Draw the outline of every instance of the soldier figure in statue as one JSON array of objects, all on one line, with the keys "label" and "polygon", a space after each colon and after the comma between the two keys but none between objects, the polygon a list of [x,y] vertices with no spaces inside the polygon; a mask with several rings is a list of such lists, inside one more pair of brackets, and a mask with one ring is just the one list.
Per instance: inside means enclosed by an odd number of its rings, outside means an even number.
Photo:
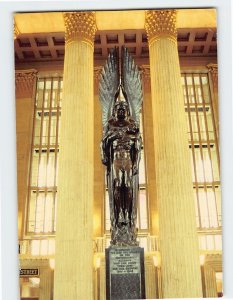
[{"label": "soldier figure in statue", "polygon": [[140,113],[142,102],[142,91],[140,75],[138,69],[128,51],[124,46],[122,52],[121,75],[120,72],[118,54],[118,48],[112,49],[101,75],[100,86],[100,99],[102,107],[103,135],[101,145],[102,163],[106,166],[107,174],[107,182],[109,198],[111,227],[111,245],[124,246],[129,245],[134,246],[138,245],[136,240],[137,236],[136,221],[137,214],[138,182],[139,165],[141,148],[140,121]]}]

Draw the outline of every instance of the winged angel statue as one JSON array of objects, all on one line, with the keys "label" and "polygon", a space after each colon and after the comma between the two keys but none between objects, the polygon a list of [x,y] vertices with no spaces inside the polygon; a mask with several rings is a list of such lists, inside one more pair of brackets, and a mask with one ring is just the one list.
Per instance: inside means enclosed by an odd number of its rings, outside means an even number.
[{"label": "winged angel statue", "polygon": [[137,236],[136,222],[137,212],[137,203],[139,182],[139,166],[141,147],[140,122],[140,113],[142,102],[142,89],[140,75],[139,71],[128,51],[126,47],[122,47],[121,64],[121,69],[119,65],[118,48],[111,49],[106,64],[102,70],[100,82],[100,99],[102,111],[103,137],[101,143],[101,150],[102,162],[106,167],[110,209],[111,231],[111,245],[124,246],[129,245],[133,246],[139,244],[136,240]]}]

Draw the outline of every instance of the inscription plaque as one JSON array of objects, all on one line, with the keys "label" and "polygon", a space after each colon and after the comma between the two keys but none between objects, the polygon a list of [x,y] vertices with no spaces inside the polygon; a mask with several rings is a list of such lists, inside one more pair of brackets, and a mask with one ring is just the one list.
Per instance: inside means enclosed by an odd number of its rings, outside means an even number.
[{"label": "inscription plaque", "polygon": [[39,269],[20,269],[20,275],[21,277],[26,276],[39,276]]},{"label": "inscription plaque", "polygon": [[138,247],[111,247],[106,250],[106,300],[129,299],[145,299],[145,290],[144,267],[144,252],[142,248]]}]

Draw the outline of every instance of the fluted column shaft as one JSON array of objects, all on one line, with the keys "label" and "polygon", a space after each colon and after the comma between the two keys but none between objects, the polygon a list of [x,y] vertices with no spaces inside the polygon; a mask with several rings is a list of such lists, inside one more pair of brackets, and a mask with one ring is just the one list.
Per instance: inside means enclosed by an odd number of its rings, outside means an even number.
[{"label": "fluted column shaft", "polygon": [[162,293],[164,298],[202,297],[199,256],[195,218],[195,211],[193,195],[190,159],[188,151],[187,125],[186,123],[182,90],[177,46],[176,17],[176,11],[172,10],[162,10],[158,11],[146,11],[146,27],[149,43],[151,78],[152,104],[154,131],[155,155],[156,182],[159,216],[159,226],[161,261],[162,283]]},{"label": "fluted column shaft", "polygon": [[42,268],[44,269],[40,269],[40,300],[53,300],[52,295],[52,271],[48,268]]},{"label": "fluted column shaft", "polygon": [[16,123],[17,145],[17,178],[18,200],[18,238],[21,239],[23,238],[23,228],[25,216],[25,209],[26,201],[28,190],[29,166],[29,161],[31,149],[31,145],[33,122],[34,104],[34,100],[36,83],[36,78],[37,70],[33,69],[28,70],[24,70],[16,71],[15,75],[16,97]]},{"label": "fluted column shaft", "polygon": [[141,66],[142,75],[143,81],[143,121],[144,139],[143,143],[144,143],[147,179],[147,195],[150,205],[149,222],[150,220],[150,229],[151,235],[155,235],[158,236],[158,209],[156,193],[156,180],[154,163],[154,159],[155,154],[154,150],[153,117],[152,109],[151,88],[150,71],[149,66]]},{"label": "fluted column shaft", "polygon": [[106,298],[106,270],[105,257],[103,257],[102,259],[101,257],[100,266],[100,288],[99,286],[100,292],[100,298],[101,300],[105,300]]},{"label": "fluted column shaft", "polygon": [[208,64],[207,67],[209,71],[212,83],[213,93],[212,101],[214,117],[216,130],[217,131],[217,135],[219,138],[219,112],[218,93],[218,68],[217,64]]},{"label": "fluted column shaft", "polygon": [[59,158],[58,195],[56,245],[54,295],[54,300],[62,300],[66,299],[73,300],[84,300],[93,298],[93,255],[92,251],[93,223],[93,119],[94,112],[93,91],[93,40],[96,29],[94,12],[79,12],[77,13],[64,13],[66,43],[65,48],[64,75],[64,91],[62,107],[60,147]]},{"label": "fluted column shaft", "polygon": [[101,108],[99,98],[99,80],[102,69],[103,68],[99,67],[94,69],[94,146],[95,144],[94,151],[94,208],[93,221],[94,225],[93,232],[94,237],[98,237],[103,236],[104,232],[104,215],[103,211],[105,195],[104,172],[104,167],[101,161],[100,149],[99,145],[102,137],[102,119]]},{"label": "fluted column shaft", "polygon": [[212,267],[207,265],[204,265],[204,279],[202,280],[205,280],[205,289],[206,287],[205,293],[207,298],[214,298],[218,297],[217,293],[217,289],[216,280],[215,271]]},{"label": "fluted column shaft", "polygon": [[146,291],[146,295],[147,299],[156,299],[156,293],[157,285],[155,273],[155,267],[153,263],[153,258],[152,256],[147,254],[144,259],[145,260],[144,265],[145,263],[145,279]]}]

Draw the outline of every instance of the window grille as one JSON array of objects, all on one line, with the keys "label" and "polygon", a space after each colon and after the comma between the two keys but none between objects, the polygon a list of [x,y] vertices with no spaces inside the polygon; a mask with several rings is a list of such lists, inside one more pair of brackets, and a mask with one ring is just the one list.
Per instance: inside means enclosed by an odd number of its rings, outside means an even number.
[{"label": "window grille", "polygon": [[183,89],[185,110],[187,119],[188,137],[189,141],[190,159],[192,167],[193,187],[196,211],[196,221],[198,229],[211,229],[213,230],[221,228],[221,203],[220,190],[219,161],[219,150],[214,118],[211,95],[209,84],[208,74],[204,73],[194,74],[188,73],[182,73],[182,83]]},{"label": "window grille", "polygon": [[61,109],[62,89],[63,82],[61,77],[53,77],[49,78],[38,78],[37,83],[36,95],[34,113],[34,121],[31,158],[30,170],[27,220],[26,233],[29,234],[54,234],[56,227],[56,214],[57,192],[58,159],[59,153],[59,129]]}]

